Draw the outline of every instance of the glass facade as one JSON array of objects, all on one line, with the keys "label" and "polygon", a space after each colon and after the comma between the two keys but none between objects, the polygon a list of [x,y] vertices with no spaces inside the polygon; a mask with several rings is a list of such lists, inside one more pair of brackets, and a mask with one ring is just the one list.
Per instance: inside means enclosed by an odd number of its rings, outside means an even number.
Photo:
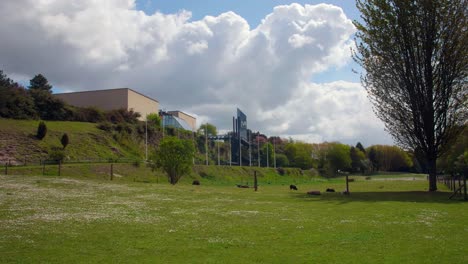
[{"label": "glass facade", "polygon": [[164,128],[165,127],[172,127],[187,130],[192,131],[192,129],[190,125],[185,121],[180,118],[170,115],[165,114],[162,119]]}]

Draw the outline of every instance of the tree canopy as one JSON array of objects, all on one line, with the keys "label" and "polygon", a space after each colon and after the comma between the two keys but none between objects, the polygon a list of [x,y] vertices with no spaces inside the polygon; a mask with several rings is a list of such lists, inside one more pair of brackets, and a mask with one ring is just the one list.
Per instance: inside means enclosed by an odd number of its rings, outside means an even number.
[{"label": "tree canopy", "polygon": [[198,130],[199,135],[200,133],[205,134],[205,131],[207,131],[207,134],[212,136],[216,136],[217,134],[217,128],[213,124],[208,123],[200,125],[199,129]]},{"label": "tree canopy", "polygon": [[169,181],[172,185],[176,184],[183,175],[189,173],[193,164],[194,150],[193,143],[189,140],[185,140],[176,138],[176,137],[170,136],[163,138],[156,152],[156,166],[160,167],[167,173]]},{"label": "tree canopy", "polygon": [[468,95],[466,83],[468,66],[468,34],[466,29],[467,21],[467,0],[357,0],[357,7],[361,13],[362,22],[354,21],[357,31],[357,50],[353,58],[366,70],[362,76],[362,82],[368,93],[377,115],[385,124],[387,130],[400,146],[413,150],[418,149],[422,152],[429,169],[429,191],[437,191],[436,172],[436,160],[446,149],[459,132],[460,126],[467,122],[468,105],[467,101]]}]

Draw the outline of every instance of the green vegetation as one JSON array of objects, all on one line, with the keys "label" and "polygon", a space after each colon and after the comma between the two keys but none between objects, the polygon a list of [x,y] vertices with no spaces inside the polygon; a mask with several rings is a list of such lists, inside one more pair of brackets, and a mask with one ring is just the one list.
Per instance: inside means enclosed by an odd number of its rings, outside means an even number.
[{"label": "green vegetation", "polygon": [[161,142],[156,152],[155,159],[155,165],[163,169],[166,173],[169,179],[169,181],[172,185],[176,184],[183,175],[189,173],[193,165],[194,149],[193,143],[189,140],[182,140],[175,137],[165,137]]},{"label": "green vegetation", "polygon": [[361,14],[361,19],[353,21],[357,30],[356,39],[357,46],[353,54],[356,62],[363,68],[361,80],[373,105],[375,114],[385,125],[387,131],[399,145],[418,153],[418,161],[423,163],[429,174],[429,191],[437,191],[437,161],[451,145],[468,121],[468,99],[466,82],[468,75],[468,32],[466,28],[468,21],[466,0],[434,0],[412,1],[376,0],[356,0],[356,6]]},{"label": "green vegetation", "polygon": [[[108,178],[86,179],[82,176],[70,177],[0,176],[0,248],[1,262],[46,263],[92,262],[175,263],[189,262],[194,263],[285,263],[460,263],[466,263],[466,221],[468,214],[466,203],[448,200],[449,192],[430,193],[418,191],[428,187],[424,175],[407,175],[399,180],[390,175],[376,176],[369,180],[355,175],[356,181],[350,184],[351,195],[345,196],[338,193],[324,193],[320,196],[306,196],[305,191],[332,188],[339,191],[345,188],[343,178],[321,179],[297,184],[299,191],[290,191],[287,184],[260,185],[259,191],[216,184],[217,180],[204,180],[201,186],[192,186],[183,181],[177,185],[149,183],[131,179],[142,175],[115,176],[113,183]],[[117,166],[116,171],[124,170]]]},{"label": "green vegetation", "polygon": [[65,149],[69,143],[69,138],[67,133],[64,133],[61,139],[61,143],[63,147],[63,149]]},{"label": "green vegetation", "polygon": [[38,126],[36,136],[37,139],[41,140],[46,136],[47,132],[47,128],[46,124],[42,121],[40,121]]},{"label": "green vegetation", "polygon": [[57,148],[63,149],[60,139],[65,133],[72,139],[65,150],[65,160],[92,160],[127,159],[141,159],[143,146],[143,141],[128,137],[124,138],[120,137],[118,132],[108,132],[98,129],[94,123],[59,121],[45,121],[48,130],[47,135],[41,140],[36,139],[35,135],[39,121],[29,120],[0,119],[0,157],[10,160],[13,164],[18,163],[23,163],[25,159],[28,163],[37,162],[48,157],[50,151]]}]

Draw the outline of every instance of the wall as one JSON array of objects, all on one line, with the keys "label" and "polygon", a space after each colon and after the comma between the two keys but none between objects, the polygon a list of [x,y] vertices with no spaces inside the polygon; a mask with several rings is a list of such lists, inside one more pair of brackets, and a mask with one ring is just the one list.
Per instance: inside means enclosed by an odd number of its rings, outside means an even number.
[{"label": "wall", "polygon": [[142,115],[141,116],[140,120],[144,120],[146,119],[146,115],[152,113],[158,113],[159,109],[159,102],[156,101],[150,98],[136,92],[132,90],[128,89],[128,110],[133,109],[133,111],[138,112]]}]

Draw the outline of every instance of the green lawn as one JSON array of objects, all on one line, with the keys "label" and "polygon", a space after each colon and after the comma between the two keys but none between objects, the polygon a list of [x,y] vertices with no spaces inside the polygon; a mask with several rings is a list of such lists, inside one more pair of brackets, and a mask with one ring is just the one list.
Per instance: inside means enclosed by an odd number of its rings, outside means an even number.
[{"label": "green lawn", "polygon": [[258,192],[248,189],[240,189],[223,183],[192,186],[185,182],[175,186],[155,182],[110,181],[97,178],[38,176],[0,176],[0,262],[29,263],[88,263],[93,262],[120,263],[468,263],[468,206],[466,202],[448,200],[449,193],[443,191],[431,194],[423,191],[428,186],[425,177],[409,175],[400,179],[385,179],[356,177],[356,182],[350,183],[351,195],[345,196],[338,193],[327,193],[313,197],[305,195],[307,190],[344,189],[343,179],[312,179],[307,183],[298,184],[299,191],[290,191],[286,183],[262,184]]},{"label": "green lawn", "polygon": [[28,163],[39,163],[39,161],[48,158],[48,152],[53,148],[62,148],[60,140],[64,133],[67,133],[70,141],[65,151],[66,160],[98,160],[103,159],[107,160],[110,158],[116,159],[121,158],[138,159],[142,159],[142,142],[131,142],[124,146],[114,139],[112,133],[101,130],[97,128],[97,124],[82,122],[54,121],[45,121],[47,128],[47,134],[44,139],[40,140],[35,138],[39,121],[37,120],[17,120],[0,118],[0,160],[4,154],[15,164],[21,164],[25,161]]}]

